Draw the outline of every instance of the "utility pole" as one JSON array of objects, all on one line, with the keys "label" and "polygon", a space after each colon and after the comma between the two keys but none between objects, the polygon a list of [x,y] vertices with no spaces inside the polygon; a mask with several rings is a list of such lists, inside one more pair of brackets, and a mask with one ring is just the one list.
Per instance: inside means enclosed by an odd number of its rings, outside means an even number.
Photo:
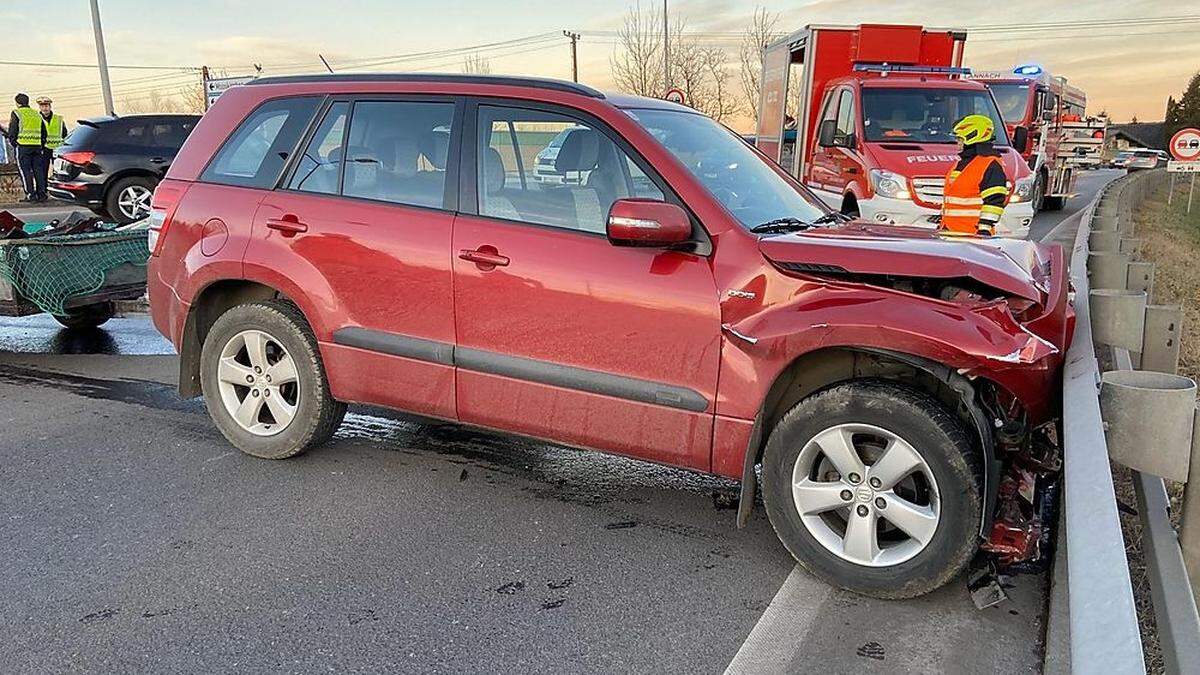
[{"label": "utility pole", "polygon": [[663,67],[664,79],[662,96],[665,95],[666,91],[671,88],[669,55],[668,20],[668,0],[663,0]]},{"label": "utility pole", "polygon": [[578,76],[577,51],[577,42],[580,38],[580,34],[570,31],[564,30],[562,34],[570,40],[571,50],[572,74],[573,81],[577,83],[579,81]]},{"label": "utility pole", "polygon": [[115,111],[109,75],[98,4],[98,0],[90,0],[90,6],[98,64],[100,72],[101,83],[106,113],[110,115],[115,115]]}]

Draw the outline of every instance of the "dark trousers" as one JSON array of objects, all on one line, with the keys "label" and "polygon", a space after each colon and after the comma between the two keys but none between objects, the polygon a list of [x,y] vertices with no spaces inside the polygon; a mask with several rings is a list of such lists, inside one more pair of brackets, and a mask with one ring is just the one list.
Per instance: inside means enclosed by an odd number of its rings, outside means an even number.
[{"label": "dark trousers", "polygon": [[17,153],[18,167],[26,196],[32,199],[45,199],[47,195],[47,186],[50,163],[51,152],[44,147],[18,146]]}]

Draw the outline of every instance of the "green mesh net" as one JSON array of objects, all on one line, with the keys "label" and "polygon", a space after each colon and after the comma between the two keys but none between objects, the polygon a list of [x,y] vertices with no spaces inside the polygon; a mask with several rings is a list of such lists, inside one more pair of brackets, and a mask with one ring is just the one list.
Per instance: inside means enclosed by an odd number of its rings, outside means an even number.
[{"label": "green mesh net", "polygon": [[105,285],[111,272],[120,269],[127,271],[130,266],[136,267],[141,281],[145,280],[144,268],[149,256],[146,230],[134,231],[112,231],[0,241],[0,275],[9,281],[16,291],[43,311],[60,316],[67,314],[64,305],[72,298],[93,293]]}]

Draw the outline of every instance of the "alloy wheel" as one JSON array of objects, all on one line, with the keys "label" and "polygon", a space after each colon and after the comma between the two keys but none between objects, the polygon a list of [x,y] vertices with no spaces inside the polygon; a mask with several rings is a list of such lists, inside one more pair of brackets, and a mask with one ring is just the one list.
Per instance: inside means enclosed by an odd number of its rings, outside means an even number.
[{"label": "alloy wheel", "polygon": [[842,424],[828,428],[814,436],[799,453],[792,472],[793,501],[803,524],[816,541],[833,554],[852,563],[873,567],[892,566],[911,559],[923,550],[933,537],[940,520],[940,500],[936,482],[929,466],[914,447],[893,432],[867,424]]},{"label": "alloy wheel", "polygon": [[149,215],[152,192],[149,188],[141,185],[130,185],[119,192],[117,203],[122,216],[131,220],[138,220]]},{"label": "alloy wheel", "polygon": [[228,414],[242,429],[259,436],[272,436],[286,429],[296,416],[302,394],[295,361],[279,341],[269,334],[260,330],[245,330],[233,336],[222,349],[218,363],[217,379],[220,398]]}]

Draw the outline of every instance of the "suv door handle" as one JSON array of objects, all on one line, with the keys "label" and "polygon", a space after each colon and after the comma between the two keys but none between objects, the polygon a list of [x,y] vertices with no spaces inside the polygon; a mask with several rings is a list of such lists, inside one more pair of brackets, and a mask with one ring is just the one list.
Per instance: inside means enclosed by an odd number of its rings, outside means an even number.
[{"label": "suv door handle", "polygon": [[507,257],[499,254],[494,247],[488,246],[483,246],[476,250],[464,249],[460,251],[459,258],[468,261],[473,262],[482,269],[487,270],[499,266],[507,266],[511,260]]},{"label": "suv door handle", "polygon": [[308,228],[306,224],[301,222],[293,215],[289,214],[277,219],[273,218],[266,219],[266,226],[271,229],[279,231],[286,237],[294,236],[295,234],[306,232]]}]

